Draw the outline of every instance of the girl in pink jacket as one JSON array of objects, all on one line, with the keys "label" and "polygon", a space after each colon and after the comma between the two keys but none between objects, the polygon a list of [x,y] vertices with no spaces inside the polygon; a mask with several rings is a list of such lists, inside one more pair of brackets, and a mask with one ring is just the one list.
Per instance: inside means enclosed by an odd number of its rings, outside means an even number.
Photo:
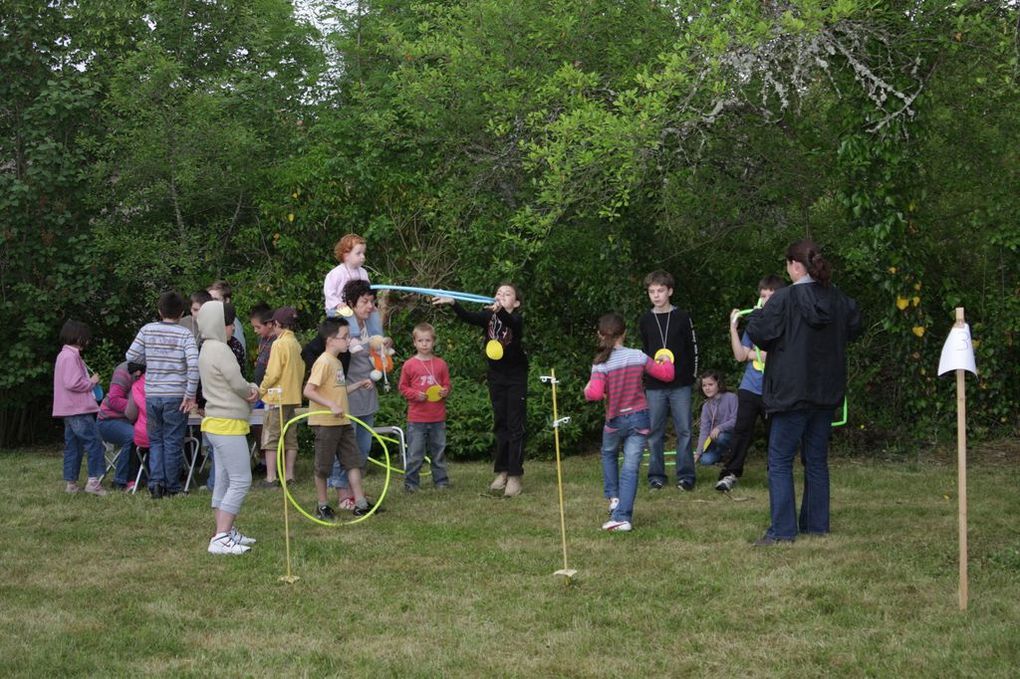
[{"label": "girl in pink jacket", "polygon": [[81,490],[78,481],[82,459],[87,452],[88,481],[84,489],[86,493],[104,497],[107,493],[100,484],[105,471],[104,447],[96,423],[96,417],[99,407],[93,392],[100,379],[98,373],[90,375],[80,353],[91,341],[91,333],[87,324],[69,319],[61,328],[60,339],[63,347],[55,362],[54,373],[53,417],[63,417],[65,445],[63,471],[67,493],[76,493]]}]

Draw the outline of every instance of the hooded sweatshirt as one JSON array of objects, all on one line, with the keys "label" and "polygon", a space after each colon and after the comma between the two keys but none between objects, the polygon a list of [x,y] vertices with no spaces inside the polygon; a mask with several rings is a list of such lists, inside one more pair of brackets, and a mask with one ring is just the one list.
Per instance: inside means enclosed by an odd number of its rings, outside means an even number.
[{"label": "hooded sweatshirt", "polygon": [[[203,340],[198,363],[205,400],[205,418],[243,420],[245,431],[233,433],[247,433],[251,406],[246,400],[253,386],[243,378],[237,359],[227,344],[222,301],[211,301],[203,305],[197,316],[198,331]],[[207,428],[203,421],[203,430],[215,433],[227,433]]]},{"label": "hooded sweatshirt", "polygon": [[814,281],[787,287],[776,291],[765,306],[750,315],[747,332],[752,341],[769,354],[764,376],[762,397],[766,412],[771,413],[810,409],[836,409],[844,399],[847,375],[846,362],[846,345],[860,334],[861,318],[856,302],[832,286],[825,287]]}]

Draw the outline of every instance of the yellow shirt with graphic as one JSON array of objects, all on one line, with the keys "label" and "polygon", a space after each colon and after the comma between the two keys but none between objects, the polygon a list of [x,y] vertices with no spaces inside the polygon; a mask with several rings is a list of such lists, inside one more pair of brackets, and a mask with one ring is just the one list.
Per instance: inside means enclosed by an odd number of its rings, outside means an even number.
[{"label": "yellow shirt with graphic", "polygon": [[[340,359],[325,351],[314,363],[307,383],[315,387],[320,396],[337,404],[345,414],[349,411],[346,380]],[[308,422],[309,426],[331,426],[350,425],[351,421],[346,417],[335,417],[329,410],[314,402],[309,402],[309,411],[322,414],[309,415]]]}]

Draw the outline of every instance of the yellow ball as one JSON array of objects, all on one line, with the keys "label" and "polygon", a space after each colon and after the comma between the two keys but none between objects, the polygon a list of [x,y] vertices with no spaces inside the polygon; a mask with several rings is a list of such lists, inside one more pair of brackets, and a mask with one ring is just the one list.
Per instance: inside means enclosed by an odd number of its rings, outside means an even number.
[{"label": "yellow ball", "polygon": [[442,398],[440,393],[442,388],[440,385],[432,385],[425,392],[427,400],[431,402],[437,402]]},{"label": "yellow ball", "polygon": [[492,360],[501,360],[504,354],[504,349],[502,345],[499,341],[492,339],[487,342],[485,352],[488,358]]},{"label": "yellow ball", "polygon": [[655,352],[654,358],[656,361],[665,360],[669,361],[670,363],[674,363],[675,359],[674,355],[672,351],[666,348],[662,348]]}]

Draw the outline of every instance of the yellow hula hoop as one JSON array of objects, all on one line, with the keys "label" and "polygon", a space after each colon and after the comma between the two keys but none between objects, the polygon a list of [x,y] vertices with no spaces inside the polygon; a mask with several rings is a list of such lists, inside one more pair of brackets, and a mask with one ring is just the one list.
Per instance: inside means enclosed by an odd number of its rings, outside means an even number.
[{"label": "yellow hula hoop", "polygon": [[[310,514],[301,507],[290,492],[286,482],[285,473],[279,476],[283,491],[290,504],[302,515],[314,523],[328,527],[335,527],[356,524],[374,515],[385,497],[389,487],[391,475],[390,458],[386,440],[361,420],[351,415],[345,417],[360,426],[367,428],[382,447],[386,462],[384,466],[386,470],[384,485],[382,491],[368,514],[349,521],[330,522],[321,520]],[[284,469],[284,435],[290,426],[313,415],[320,415],[328,413],[328,411],[314,411],[298,415],[286,422],[280,434],[277,450],[277,469]]]}]

